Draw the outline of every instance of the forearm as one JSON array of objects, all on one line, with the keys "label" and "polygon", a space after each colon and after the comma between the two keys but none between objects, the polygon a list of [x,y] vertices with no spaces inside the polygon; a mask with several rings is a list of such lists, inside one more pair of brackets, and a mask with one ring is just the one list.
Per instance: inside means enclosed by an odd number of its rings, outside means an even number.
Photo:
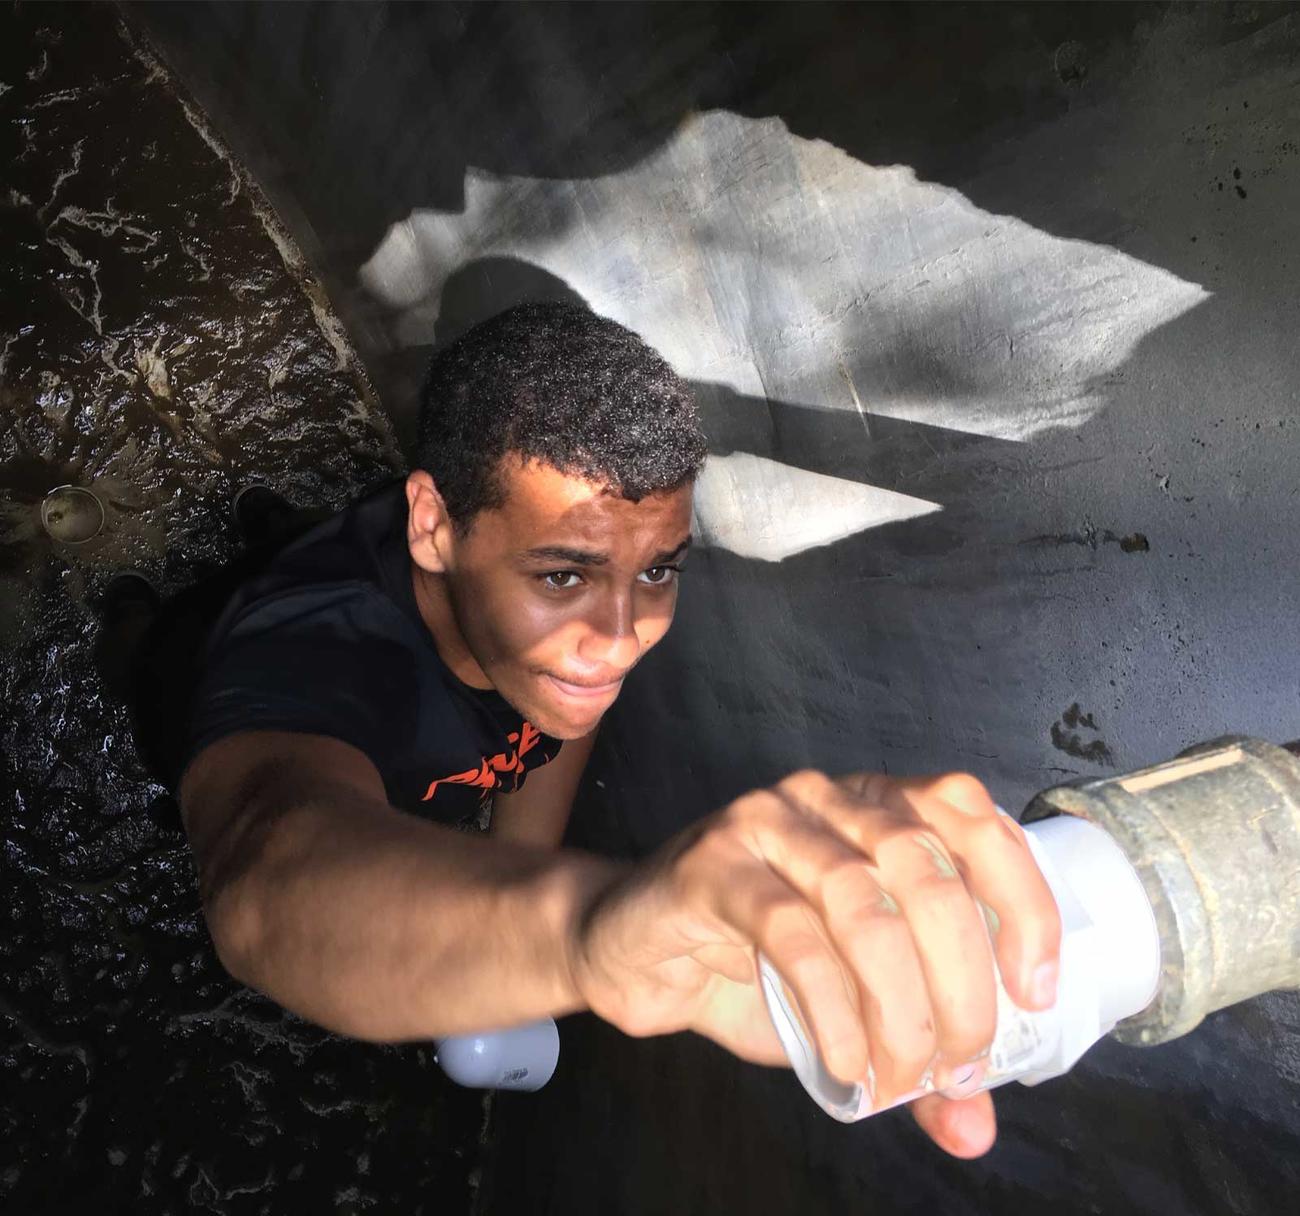
[{"label": "forearm", "polygon": [[577,925],[589,903],[623,868],[593,856],[524,846],[454,832],[379,805],[358,807],[356,797],[324,791],[285,810],[250,807],[248,821],[264,825],[256,841],[244,840],[205,891],[205,906],[220,954],[234,975],[293,1011],[334,1031],[362,1038],[388,1041],[433,1037],[501,1026],[577,1010],[584,1004],[575,990],[569,956]]}]

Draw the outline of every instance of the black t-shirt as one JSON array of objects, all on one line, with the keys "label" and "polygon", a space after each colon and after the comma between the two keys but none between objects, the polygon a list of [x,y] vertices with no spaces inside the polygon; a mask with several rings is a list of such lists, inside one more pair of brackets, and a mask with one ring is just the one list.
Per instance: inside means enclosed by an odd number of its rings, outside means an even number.
[{"label": "black t-shirt", "polygon": [[496,692],[473,689],[455,677],[441,660],[417,607],[405,534],[406,504],[400,483],[354,506],[318,526],[278,554],[264,572],[237,591],[212,631],[191,707],[188,756],[226,735],[245,730],[283,730],[332,736],[358,748],[377,766],[392,805],[448,823],[466,823],[478,817],[491,791],[519,789],[528,772],[556,756],[561,742],[536,730]]}]

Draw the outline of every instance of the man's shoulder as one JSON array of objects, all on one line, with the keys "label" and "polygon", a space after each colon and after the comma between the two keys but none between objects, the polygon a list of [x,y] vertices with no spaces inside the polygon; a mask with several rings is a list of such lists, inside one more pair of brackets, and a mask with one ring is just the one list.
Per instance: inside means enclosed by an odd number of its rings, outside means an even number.
[{"label": "man's shoulder", "polygon": [[409,560],[401,533],[400,486],[390,486],[329,518],[287,546],[234,592],[212,634],[213,650],[227,638],[271,629],[283,635],[307,630],[318,635],[335,630],[357,642],[370,635],[397,640],[423,640],[413,615]]},{"label": "man's shoulder", "polygon": [[401,484],[392,484],[364,498],[315,525],[279,550],[266,564],[260,576],[250,581],[247,591],[256,595],[262,586],[355,581],[372,584],[392,595],[398,570],[409,572],[409,559],[404,536],[405,506]]},{"label": "man's shoulder", "polygon": [[400,504],[371,497],[308,531],[236,588],[209,632],[198,668],[192,714],[194,739],[201,744],[236,729],[294,730],[331,735],[363,746],[378,763],[409,741],[404,738],[425,706],[433,713],[447,698],[441,661],[419,616],[410,587],[410,561],[397,515]]},{"label": "man's shoulder", "polygon": [[292,637],[309,637],[322,642],[333,635],[354,645],[371,639],[412,645],[422,641],[416,627],[382,588],[364,578],[317,578],[305,580],[266,577],[247,589],[232,605],[212,635],[210,651],[216,652],[225,644],[268,634],[286,640]]}]

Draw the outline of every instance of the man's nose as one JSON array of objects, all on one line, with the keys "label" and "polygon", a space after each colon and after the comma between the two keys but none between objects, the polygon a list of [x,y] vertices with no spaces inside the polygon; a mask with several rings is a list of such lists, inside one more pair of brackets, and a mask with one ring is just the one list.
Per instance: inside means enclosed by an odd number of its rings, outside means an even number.
[{"label": "man's nose", "polygon": [[598,611],[586,621],[587,628],[578,647],[578,655],[584,662],[607,669],[616,669],[620,674],[630,668],[638,658],[641,646],[636,630],[635,614],[631,595],[615,595],[603,600]]}]

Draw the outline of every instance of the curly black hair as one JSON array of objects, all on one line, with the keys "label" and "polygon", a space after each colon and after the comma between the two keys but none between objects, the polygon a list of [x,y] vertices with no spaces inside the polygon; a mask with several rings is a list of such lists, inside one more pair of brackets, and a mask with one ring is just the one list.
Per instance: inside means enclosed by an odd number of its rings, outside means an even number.
[{"label": "curly black hair", "polygon": [[416,465],[431,474],[458,529],[465,532],[479,511],[501,505],[505,496],[496,474],[501,458],[509,453],[546,463],[561,471],[602,483],[631,501],[680,487],[695,477],[707,452],[692,392],[666,361],[633,332],[577,303],[530,302],[517,305],[473,327],[432,359],[421,396]]}]

